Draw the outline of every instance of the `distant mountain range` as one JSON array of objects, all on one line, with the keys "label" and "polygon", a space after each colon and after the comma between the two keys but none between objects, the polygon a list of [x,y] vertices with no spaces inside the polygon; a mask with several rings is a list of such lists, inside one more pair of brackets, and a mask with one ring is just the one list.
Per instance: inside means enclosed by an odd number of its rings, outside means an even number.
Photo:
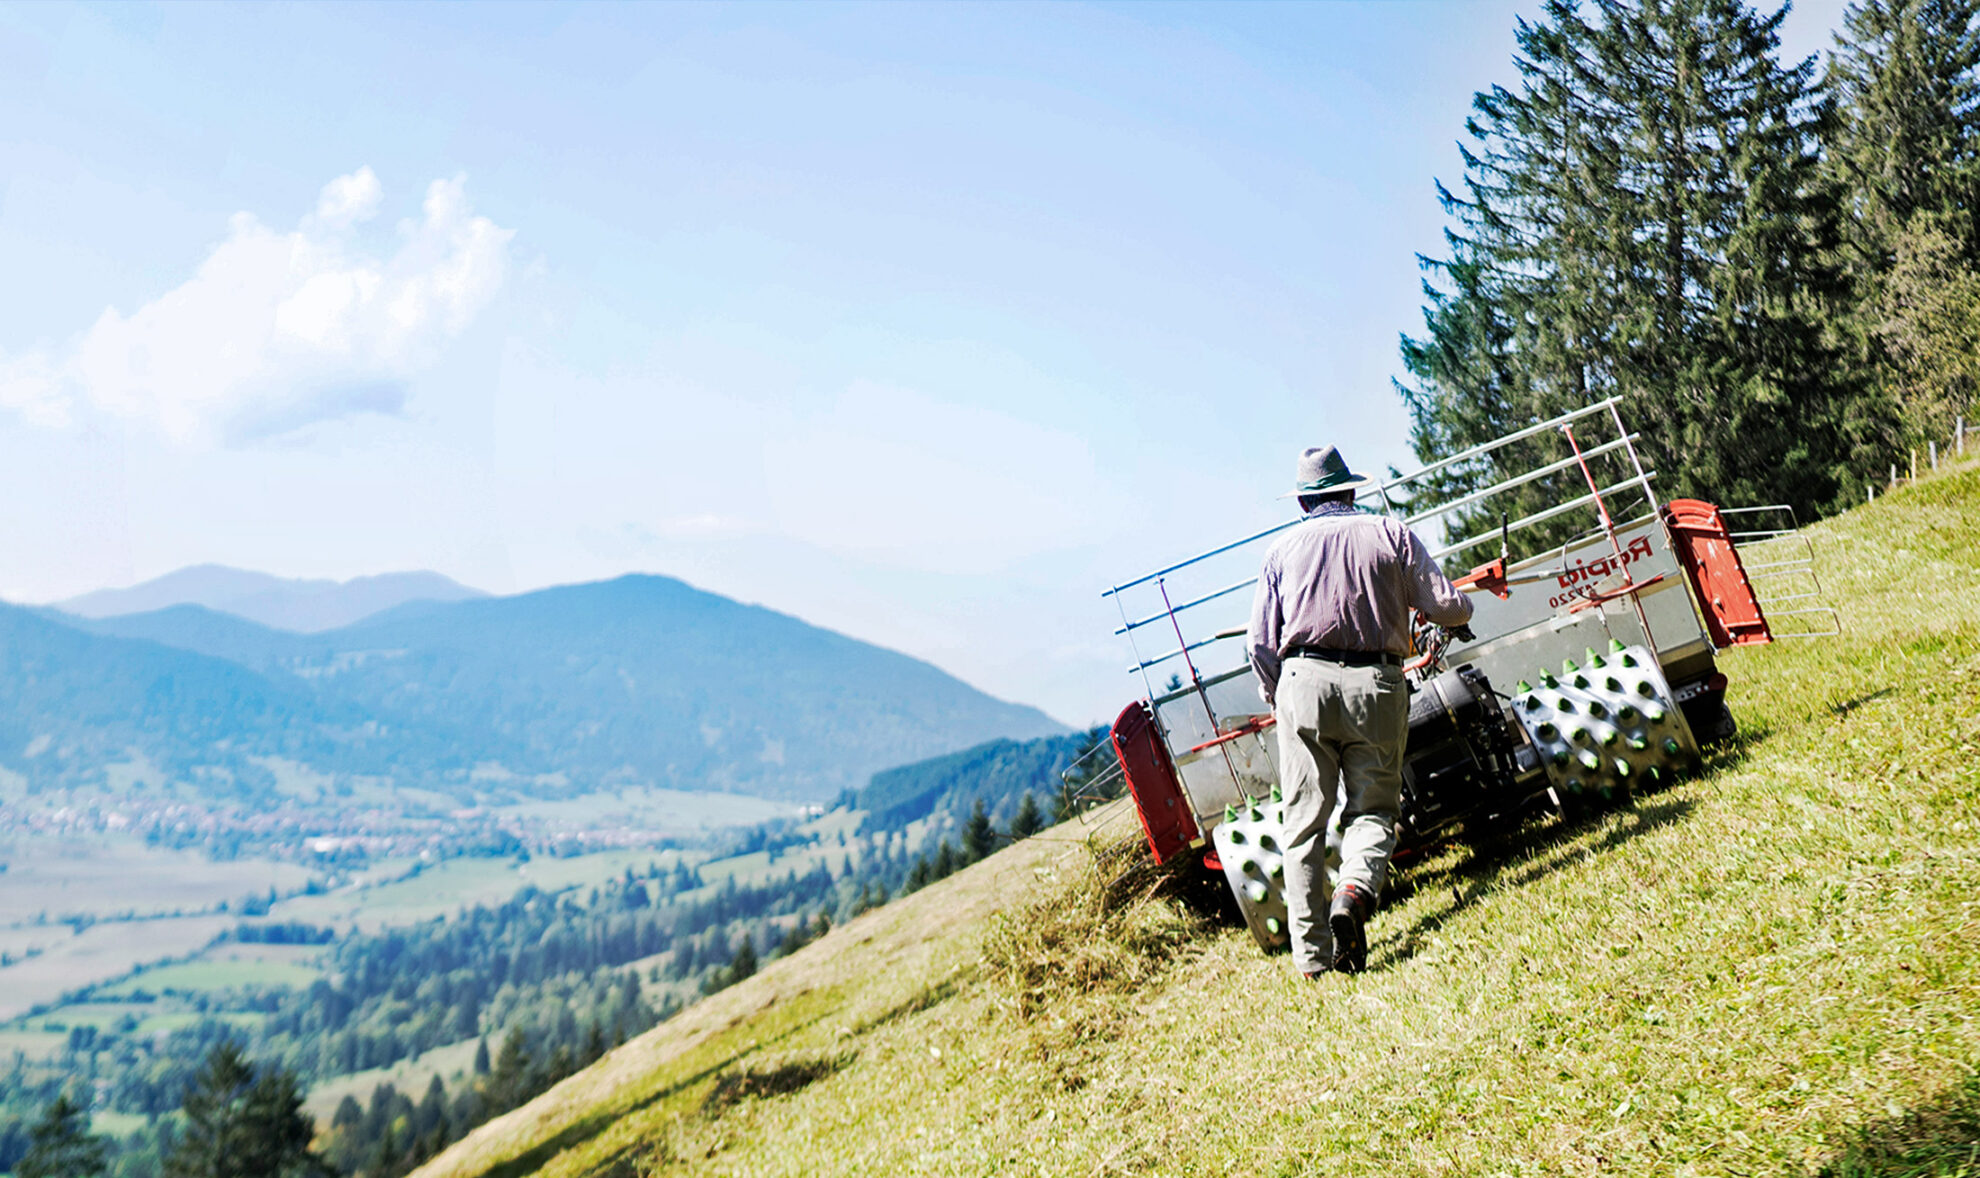
[{"label": "distant mountain range", "polygon": [[457,601],[488,596],[432,571],[389,573],[344,581],[291,579],[212,564],[189,567],[128,588],[99,590],[54,604],[62,612],[95,619],[149,612],[181,605],[196,605],[242,617],[268,627],[313,634],[338,628],[413,600]]},{"label": "distant mountain range", "polygon": [[1039,710],[991,698],[925,662],[659,576],[637,575],[507,597],[406,601],[353,624],[314,634],[280,630],[196,604],[112,617],[80,618],[50,609],[0,608],[0,764],[35,781],[88,782],[108,763],[140,755],[178,778],[246,794],[273,788],[266,759],[275,756],[332,777],[376,776],[466,797],[490,786],[528,794],[559,794],[633,783],[820,800],[865,784],[876,771],[1005,737],[1026,738],[1065,731]]}]

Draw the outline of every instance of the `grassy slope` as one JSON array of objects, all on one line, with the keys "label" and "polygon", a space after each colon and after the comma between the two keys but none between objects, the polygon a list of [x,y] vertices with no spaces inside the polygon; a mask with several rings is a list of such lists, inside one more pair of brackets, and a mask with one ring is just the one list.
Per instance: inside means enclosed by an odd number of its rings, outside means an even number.
[{"label": "grassy slope", "polygon": [[1204,932],[1150,981],[1130,988],[1067,987],[1027,1018],[981,957],[1000,922],[1057,920],[1050,898],[1082,869],[1078,850],[1036,839],[859,921],[633,1042],[524,1109],[489,1124],[421,1171],[422,1175],[1175,1173],[1179,1174],[1980,1173],[1980,810],[1980,467],[1971,465],[1811,530],[1848,634],[1726,655],[1744,735],[1700,776],[1598,822],[1569,830],[1543,823],[1491,856],[1454,849],[1412,870],[1374,925],[1373,973],[1310,986],[1231,929]]}]

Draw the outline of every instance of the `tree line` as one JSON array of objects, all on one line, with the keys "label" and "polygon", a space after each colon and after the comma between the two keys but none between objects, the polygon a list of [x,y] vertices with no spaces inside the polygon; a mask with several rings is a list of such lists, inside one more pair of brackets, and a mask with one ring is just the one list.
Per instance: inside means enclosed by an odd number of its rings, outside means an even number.
[{"label": "tree line", "polygon": [[[1913,447],[1948,439],[1958,418],[1971,422],[1980,367],[1980,36],[1970,0],[1860,0],[1850,5],[1828,61],[1781,61],[1779,32],[1787,6],[1765,13],[1735,0],[1546,0],[1536,18],[1516,23],[1518,82],[1477,93],[1463,132],[1461,184],[1435,188],[1451,223],[1439,256],[1424,256],[1424,329],[1402,340],[1403,396],[1418,457],[1429,462],[1609,395],[1626,396],[1625,414],[1665,492],[1735,505],[1784,502],[1820,514],[1855,502]],[[1428,492],[1448,499],[1561,456],[1558,443],[1541,436],[1487,461],[1457,465]],[[1544,479],[1511,493],[1515,515],[1561,499],[1570,483]]]}]

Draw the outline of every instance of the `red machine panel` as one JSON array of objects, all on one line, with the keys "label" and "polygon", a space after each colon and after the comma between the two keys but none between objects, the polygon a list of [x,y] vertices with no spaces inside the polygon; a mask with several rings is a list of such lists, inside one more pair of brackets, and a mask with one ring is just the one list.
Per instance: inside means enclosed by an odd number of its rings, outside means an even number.
[{"label": "red machine panel", "polygon": [[1687,572],[1704,613],[1711,640],[1717,647],[1771,643],[1772,634],[1718,507],[1696,499],[1675,499],[1666,504],[1663,510],[1680,559]]},{"label": "red machine panel", "polygon": [[1147,702],[1135,701],[1122,711],[1112,727],[1112,738],[1156,862],[1160,864],[1186,853],[1200,834],[1169,753]]}]

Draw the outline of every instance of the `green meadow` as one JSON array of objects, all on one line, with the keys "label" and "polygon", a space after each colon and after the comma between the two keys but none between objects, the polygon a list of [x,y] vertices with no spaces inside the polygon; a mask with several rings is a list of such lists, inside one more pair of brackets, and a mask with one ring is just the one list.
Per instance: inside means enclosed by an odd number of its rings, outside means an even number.
[{"label": "green meadow", "polygon": [[1436,1175],[1699,1174],[1955,1175],[1980,1166],[1980,476],[1972,462],[1807,530],[1845,633],[1726,654],[1741,734],[1691,778],[1577,827],[1547,818],[1488,848],[1454,844],[1404,872],[1372,926],[1371,973],[1307,983],[1237,930],[1204,923],[1111,847],[1135,837],[1122,809],[1087,829],[1096,854],[1061,826],[861,918],[631,1042],[527,1106],[487,1124],[418,1171],[423,1177],[918,1174]]}]

